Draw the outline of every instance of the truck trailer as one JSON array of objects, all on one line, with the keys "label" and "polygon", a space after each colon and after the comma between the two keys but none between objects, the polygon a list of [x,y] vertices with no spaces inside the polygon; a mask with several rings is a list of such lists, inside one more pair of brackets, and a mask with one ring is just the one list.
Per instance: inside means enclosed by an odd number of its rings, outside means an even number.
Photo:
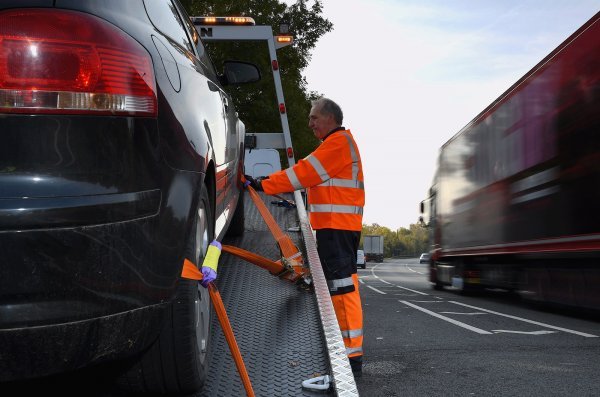
[{"label": "truck trailer", "polygon": [[425,224],[429,225],[431,246],[430,280],[436,289],[451,285],[463,291],[488,287],[512,290],[531,300],[556,303],[591,309],[600,309],[600,201],[600,27],[599,12],[580,28],[471,121],[440,149],[438,165],[428,197],[421,204]]},{"label": "truck trailer", "polygon": [[363,238],[363,248],[365,256],[365,261],[368,261],[380,263],[383,262],[384,253],[383,236],[381,235],[365,235]]}]

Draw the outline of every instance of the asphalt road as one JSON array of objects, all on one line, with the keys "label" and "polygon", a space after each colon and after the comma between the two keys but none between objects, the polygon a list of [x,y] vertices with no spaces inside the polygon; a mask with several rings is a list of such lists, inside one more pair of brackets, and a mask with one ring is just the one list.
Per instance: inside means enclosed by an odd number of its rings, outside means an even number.
[{"label": "asphalt road", "polygon": [[545,309],[530,305],[505,291],[490,291],[474,296],[464,296],[450,290],[434,291],[427,280],[427,267],[416,259],[397,259],[378,264],[369,262],[365,270],[359,269],[362,302],[364,311],[365,352],[363,376],[356,381],[360,395],[368,397],[386,396],[600,396],[600,321],[597,316],[585,316],[569,310]]}]

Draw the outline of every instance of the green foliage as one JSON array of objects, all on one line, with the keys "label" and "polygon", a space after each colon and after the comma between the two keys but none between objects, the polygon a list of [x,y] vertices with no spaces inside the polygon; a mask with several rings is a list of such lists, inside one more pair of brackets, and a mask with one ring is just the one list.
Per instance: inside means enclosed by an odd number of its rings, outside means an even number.
[{"label": "green foliage", "polygon": [[[309,7],[306,1],[298,0],[295,4],[288,6],[276,0],[225,1],[221,0],[180,0],[191,16],[207,15],[214,16],[252,16],[258,25],[271,25],[278,32],[280,22],[284,21],[290,23],[290,32],[294,37],[294,44],[277,51],[289,125],[296,158],[304,158],[318,145],[318,141],[308,127],[308,115],[311,107],[310,100],[321,95],[307,91],[307,82],[301,73],[310,61],[310,53],[321,36],[332,30],[332,24],[322,16],[322,2],[317,0]],[[275,88],[273,83],[271,63],[266,42],[233,42],[211,43],[206,45],[217,70],[222,70],[223,60],[237,60],[255,63],[260,69],[263,77],[260,82],[236,87],[225,87],[232,97],[241,119],[245,122],[247,132],[281,132],[281,124]]]},{"label": "green foliage", "polygon": [[401,256],[417,256],[424,252],[428,252],[428,230],[420,224],[411,224],[408,229],[403,227],[395,231],[393,231],[386,227],[375,224],[369,225],[363,224],[361,239],[360,243],[362,247],[362,236],[367,235],[384,235],[384,257]]}]

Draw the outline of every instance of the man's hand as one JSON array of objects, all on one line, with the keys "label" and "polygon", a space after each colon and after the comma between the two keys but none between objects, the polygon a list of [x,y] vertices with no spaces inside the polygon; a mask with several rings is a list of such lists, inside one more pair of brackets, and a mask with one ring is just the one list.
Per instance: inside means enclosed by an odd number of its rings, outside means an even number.
[{"label": "man's hand", "polygon": [[263,191],[262,185],[262,181],[269,178],[268,176],[262,176],[255,178],[252,177],[248,175],[244,175],[244,176],[246,180],[245,186],[250,186],[257,191]]}]

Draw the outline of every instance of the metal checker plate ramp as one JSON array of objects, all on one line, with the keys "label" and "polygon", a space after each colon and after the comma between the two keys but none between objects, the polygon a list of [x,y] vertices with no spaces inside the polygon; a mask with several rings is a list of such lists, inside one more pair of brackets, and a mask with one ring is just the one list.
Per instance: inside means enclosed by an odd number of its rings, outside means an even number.
[{"label": "metal checker plate ramp", "polygon": [[[314,292],[305,290],[271,275],[267,271],[228,254],[224,253],[221,257],[217,284],[221,295],[256,396],[315,396],[334,395],[302,390],[302,381],[329,373],[330,369]],[[212,356],[206,384],[200,396],[209,397],[244,396],[245,392],[222,331],[213,312],[210,347]],[[245,234],[238,238],[226,238],[223,243],[236,246],[275,260],[280,258],[279,250],[271,233],[247,193],[245,199]],[[300,233],[286,231],[291,227],[299,227],[295,209],[288,209],[269,204],[273,198],[260,194],[283,231],[290,236],[299,249],[303,250]]]}]

